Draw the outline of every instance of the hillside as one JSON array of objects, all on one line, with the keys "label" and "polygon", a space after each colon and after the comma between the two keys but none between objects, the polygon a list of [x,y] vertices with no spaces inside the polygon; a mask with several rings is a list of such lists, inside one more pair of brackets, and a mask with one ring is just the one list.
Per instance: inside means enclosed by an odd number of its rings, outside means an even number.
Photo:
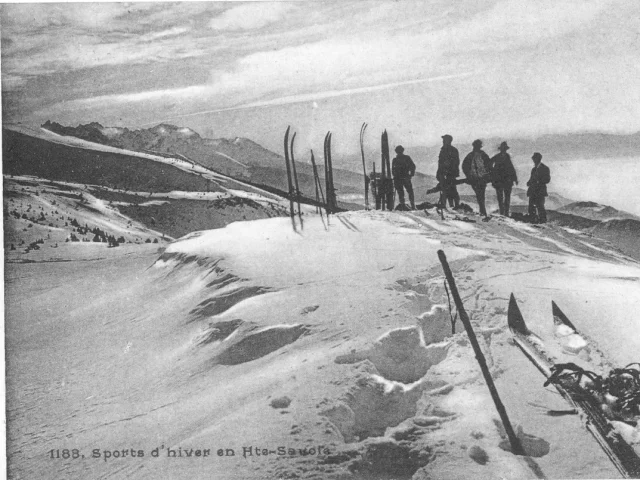
[{"label": "hillside", "polygon": [[[5,128],[3,132],[3,156],[5,220],[11,223],[5,230],[5,247],[29,245],[36,240],[46,239],[47,247],[70,239],[73,233],[80,241],[93,239],[79,235],[78,226],[86,226],[76,212],[88,211],[84,218],[92,229],[104,227],[91,213],[105,215],[118,225],[116,238],[127,232],[130,222],[139,225],[139,231],[133,236],[124,235],[124,241],[146,241],[149,229],[155,232],[150,239],[162,235],[176,238],[196,230],[218,228],[235,221],[286,215],[285,202],[281,196],[219,174],[205,168],[176,158],[137,153],[80,140],[69,142],[69,137],[46,139]],[[77,217],[80,225],[70,226],[70,220]],[[49,216],[45,221],[40,219],[41,212]],[[14,237],[14,232],[29,232]]]},{"label": "hillside", "polygon": [[[304,230],[294,234],[286,217],[234,223],[224,228],[190,234],[158,251],[158,245],[127,245],[111,249],[91,244],[81,249],[71,245],[32,252],[28,264],[20,251],[6,251],[6,302],[8,460],[9,478],[187,478],[263,480],[281,478],[342,480],[464,478],[616,478],[618,473],[576,415],[556,415],[570,408],[512,343],[506,323],[507,301],[513,291],[528,323],[559,361],[574,362],[599,374],[638,360],[640,329],[630,312],[640,308],[637,292],[640,266],[599,239],[551,225],[537,228],[508,219],[458,221],[447,212],[444,220],[424,212],[358,212],[334,215],[326,227],[318,216],[307,215]],[[460,321],[453,332],[436,251],[444,248],[501,398],[531,457],[517,457],[504,450],[504,433]],[[579,350],[565,349],[554,331],[550,302],[555,301],[589,340]],[[617,426],[632,442],[640,431],[623,424]],[[78,459],[55,458],[65,448]]]}]

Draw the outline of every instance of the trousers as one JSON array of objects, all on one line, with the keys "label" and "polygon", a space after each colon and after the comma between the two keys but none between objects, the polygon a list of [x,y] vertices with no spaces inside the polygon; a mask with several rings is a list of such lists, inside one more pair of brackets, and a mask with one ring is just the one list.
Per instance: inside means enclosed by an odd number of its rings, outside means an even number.
[{"label": "trousers", "polygon": [[545,207],[545,196],[539,195],[541,196],[529,196],[529,205],[528,210],[529,214],[534,222],[546,223],[547,217]]},{"label": "trousers", "polygon": [[510,208],[510,199],[512,188],[512,186],[495,186],[496,193],[499,206],[499,210],[500,214],[508,217]]},{"label": "trousers", "polygon": [[486,216],[487,214],[485,206],[485,201],[486,183],[479,182],[471,184],[472,188],[475,192],[477,201],[479,205],[480,215]]},{"label": "trousers", "polygon": [[404,190],[406,190],[408,194],[411,207],[415,209],[414,193],[413,190],[411,179],[410,177],[394,177],[394,184],[395,188],[398,193],[399,201],[400,205],[405,203]]}]

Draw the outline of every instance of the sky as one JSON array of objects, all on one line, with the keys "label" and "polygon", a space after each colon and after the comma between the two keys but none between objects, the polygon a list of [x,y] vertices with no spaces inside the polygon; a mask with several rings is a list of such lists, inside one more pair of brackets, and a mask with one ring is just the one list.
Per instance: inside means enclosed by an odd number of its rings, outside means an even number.
[{"label": "sky", "polygon": [[553,0],[403,1],[374,1],[93,3],[1,4],[0,9],[3,122],[38,125],[49,119],[69,126],[96,121],[106,126],[145,128],[161,123],[187,126],[210,138],[245,136],[279,153],[286,125],[293,125],[300,147],[321,150],[324,134],[331,129],[336,151],[356,152],[361,123],[368,121],[371,144],[387,128],[392,144],[434,145],[445,132],[464,142],[482,136],[508,137],[584,131],[628,133],[640,130],[640,2],[636,0]]}]

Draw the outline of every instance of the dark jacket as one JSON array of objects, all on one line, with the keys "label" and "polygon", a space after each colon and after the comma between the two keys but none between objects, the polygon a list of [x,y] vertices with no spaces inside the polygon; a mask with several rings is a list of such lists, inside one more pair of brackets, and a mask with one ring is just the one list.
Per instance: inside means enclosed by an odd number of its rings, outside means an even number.
[{"label": "dark jacket", "polygon": [[408,178],[412,177],[415,173],[416,167],[410,156],[403,154],[397,154],[392,163],[392,176],[395,178]]},{"label": "dark jacket", "polygon": [[511,187],[513,183],[518,181],[516,172],[510,157],[508,153],[504,152],[501,152],[491,158],[492,167],[491,168],[491,180],[494,187],[499,188]]},{"label": "dark jacket", "polygon": [[459,166],[460,165],[459,152],[455,147],[448,145],[441,148],[439,155],[438,167],[436,175],[437,180],[441,182],[446,178],[456,178],[460,175]]},{"label": "dark jacket", "polygon": [[530,180],[526,183],[529,187],[526,194],[530,197],[540,197],[547,196],[547,185],[550,181],[550,169],[542,163],[532,169]]},{"label": "dark jacket", "polygon": [[[485,184],[491,181],[491,158],[482,150],[477,151],[479,152],[473,151],[468,154],[463,161],[462,168],[463,171],[468,180],[468,184],[485,183]],[[480,154],[482,164],[475,166],[473,160],[476,153]]]}]

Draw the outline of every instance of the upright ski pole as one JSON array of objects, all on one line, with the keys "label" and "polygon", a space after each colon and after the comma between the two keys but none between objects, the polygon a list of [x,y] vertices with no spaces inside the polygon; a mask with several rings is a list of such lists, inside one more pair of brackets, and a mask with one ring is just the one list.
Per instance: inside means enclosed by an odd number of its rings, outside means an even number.
[{"label": "upright ski pole", "polygon": [[451,290],[452,295],[460,316],[461,321],[464,325],[475,354],[497,410],[500,416],[501,420],[511,444],[512,452],[517,455],[526,455],[520,441],[516,435],[513,429],[504,406],[502,403],[490,373],[484,356],[481,350],[469,319],[456,286],[454,278],[443,250],[438,250],[438,255]]}]

